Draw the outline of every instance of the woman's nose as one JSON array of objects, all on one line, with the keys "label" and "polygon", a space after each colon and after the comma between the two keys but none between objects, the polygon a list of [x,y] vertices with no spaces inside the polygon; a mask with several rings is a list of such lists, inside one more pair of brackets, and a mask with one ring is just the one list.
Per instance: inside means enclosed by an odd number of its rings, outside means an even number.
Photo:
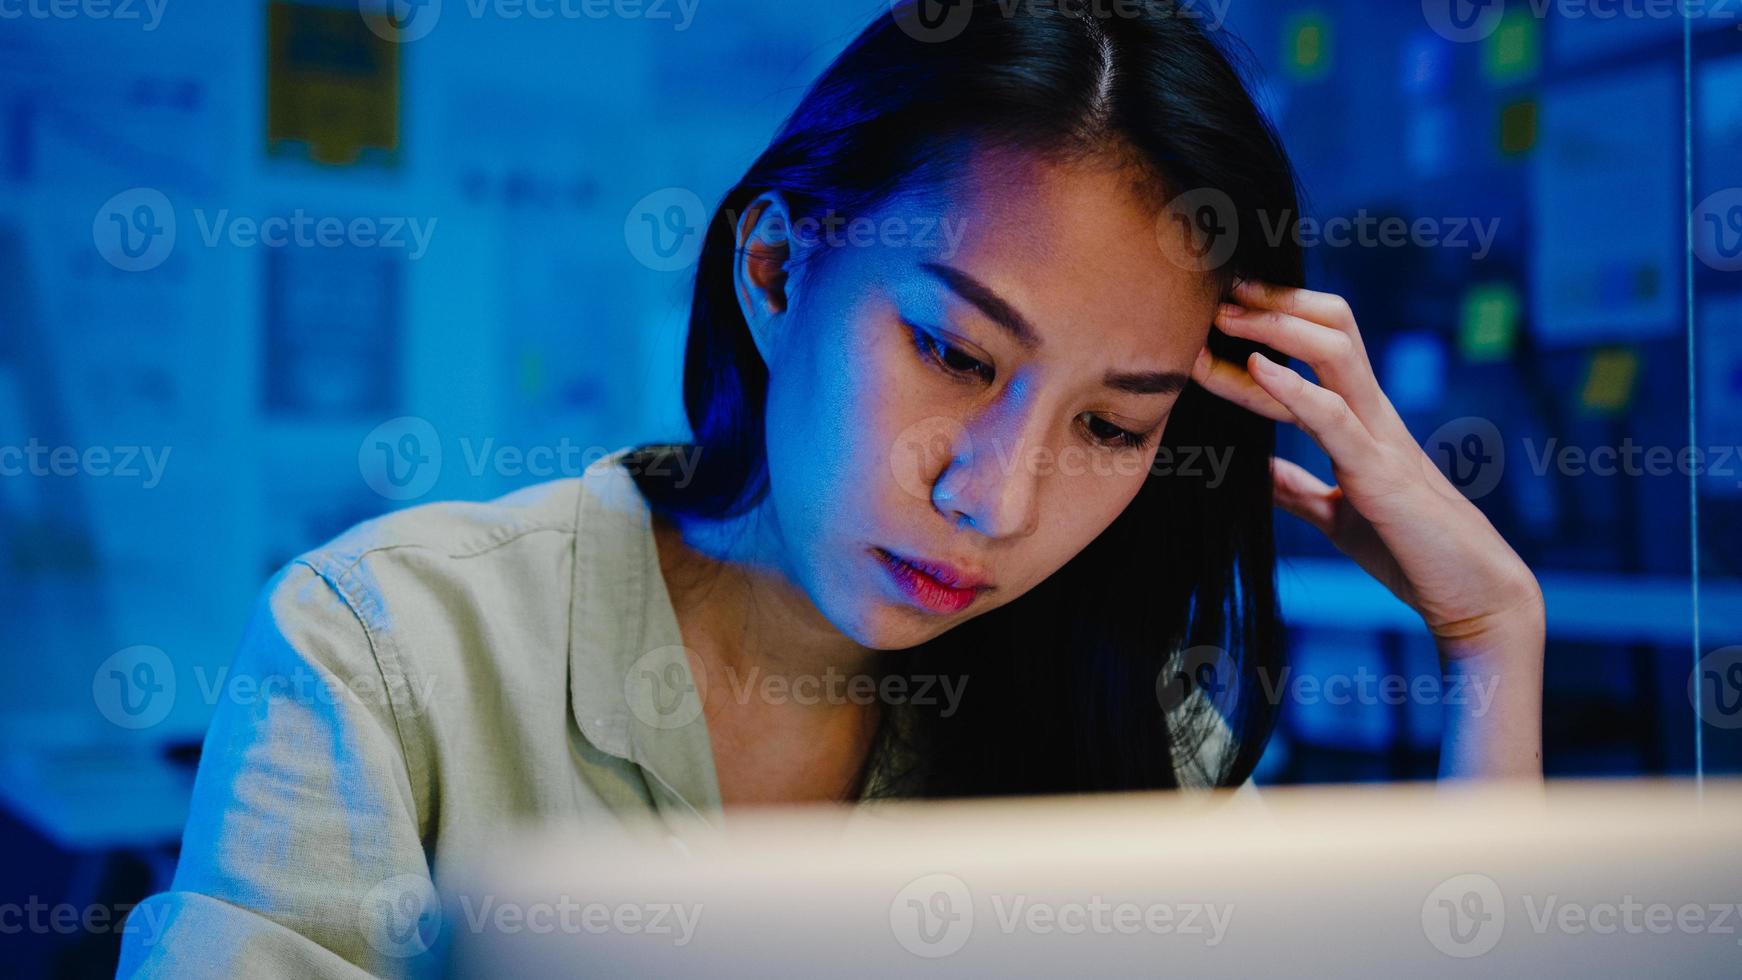
[{"label": "woman's nose", "polygon": [[990,538],[1016,538],[1032,534],[1038,525],[1039,473],[1032,464],[1030,448],[1039,436],[1032,423],[1032,413],[1021,406],[1015,406],[965,423],[933,487],[932,502],[956,527],[971,527]]}]

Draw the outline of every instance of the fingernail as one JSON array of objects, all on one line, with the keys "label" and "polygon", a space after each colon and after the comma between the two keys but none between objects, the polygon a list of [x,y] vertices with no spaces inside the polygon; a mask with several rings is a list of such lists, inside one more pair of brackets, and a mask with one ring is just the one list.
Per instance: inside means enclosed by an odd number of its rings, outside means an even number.
[{"label": "fingernail", "polygon": [[1193,367],[1192,372],[1194,375],[1204,373],[1209,369],[1211,356],[1207,349],[1205,348],[1200,350]]},{"label": "fingernail", "polygon": [[1218,315],[1224,317],[1233,317],[1237,318],[1245,315],[1246,309],[1239,305],[1223,303],[1219,306]]}]

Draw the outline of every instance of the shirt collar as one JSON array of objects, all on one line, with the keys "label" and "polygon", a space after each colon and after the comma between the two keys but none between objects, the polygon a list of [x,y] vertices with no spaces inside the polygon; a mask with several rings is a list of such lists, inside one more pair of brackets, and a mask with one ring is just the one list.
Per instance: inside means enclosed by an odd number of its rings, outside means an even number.
[{"label": "shirt collar", "polygon": [[672,820],[698,817],[718,827],[721,798],[700,697],[661,570],[648,505],[622,460],[634,447],[616,451],[588,466],[580,478],[574,541],[569,684],[572,709],[581,732],[600,750],[633,762],[648,773],[648,783],[662,816]]}]

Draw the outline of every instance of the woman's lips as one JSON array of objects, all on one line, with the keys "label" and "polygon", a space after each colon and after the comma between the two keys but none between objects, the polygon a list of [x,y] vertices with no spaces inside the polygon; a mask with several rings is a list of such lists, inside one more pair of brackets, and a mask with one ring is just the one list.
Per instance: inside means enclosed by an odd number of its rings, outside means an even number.
[{"label": "woman's lips", "polygon": [[912,600],[928,610],[940,613],[955,613],[964,609],[974,601],[978,594],[990,587],[981,581],[957,572],[948,566],[919,559],[909,559],[875,547],[873,551],[897,587]]}]

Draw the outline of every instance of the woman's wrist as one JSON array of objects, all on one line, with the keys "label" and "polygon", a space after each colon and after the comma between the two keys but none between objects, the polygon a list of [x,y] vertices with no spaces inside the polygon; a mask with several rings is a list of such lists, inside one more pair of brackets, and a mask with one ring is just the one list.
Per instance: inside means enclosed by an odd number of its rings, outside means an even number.
[{"label": "woman's wrist", "polygon": [[1474,657],[1513,657],[1540,662],[1546,637],[1546,606],[1540,586],[1532,572],[1520,561],[1514,560],[1507,569],[1486,577],[1493,585],[1488,589],[1496,598],[1489,612],[1451,623],[1429,625],[1443,664]]}]

